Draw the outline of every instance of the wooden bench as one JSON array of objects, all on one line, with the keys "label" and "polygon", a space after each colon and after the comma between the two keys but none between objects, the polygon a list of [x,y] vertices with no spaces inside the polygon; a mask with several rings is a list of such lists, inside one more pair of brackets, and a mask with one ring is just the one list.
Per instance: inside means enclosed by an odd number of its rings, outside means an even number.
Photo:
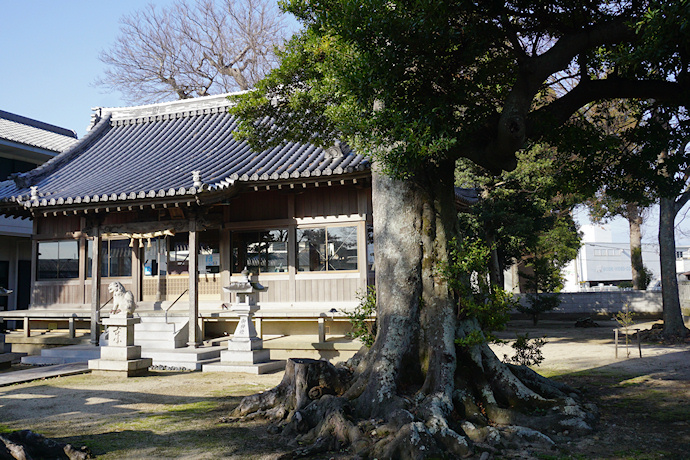
[{"label": "wooden bench", "polygon": [[626,336],[628,331],[635,331],[637,336],[637,342],[639,354],[640,359],[642,357],[641,350],[640,333],[639,335],[640,329],[638,328],[627,328],[627,332],[625,328],[614,328],[613,331],[614,331],[615,353],[615,358],[618,358],[618,349],[619,331],[626,331]]}]

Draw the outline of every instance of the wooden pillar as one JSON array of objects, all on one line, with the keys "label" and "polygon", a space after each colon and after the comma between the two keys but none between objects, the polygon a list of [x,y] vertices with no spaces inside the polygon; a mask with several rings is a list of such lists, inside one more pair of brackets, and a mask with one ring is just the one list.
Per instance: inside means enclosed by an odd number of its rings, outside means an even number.
[{"label": "wooden pillar", "polygon": [[141,248],[139,248],[139,239],[132,239],[132,246],[131,263],[132,271],[132,292],[136,303],[142,301],[142,284],[141,265],[142,265],[140,256],[141,254]]},{"label": "wooden pillar", "polygon": [[92,245],[92,266],[91,289],[91,335],[90,342],[95,346],[99,346],[99,341],[100,329],[99,325],[100,321],[101,285],[101,269],[102,253],[101,249],[102,243],[102,237],[99,227],[95,227]]},{"label": "wooden pillar", "polygon": [[198,323],[198,245],[198,232],[195,218],[191,218],[189,226],[189,293],[189,322],[188,329],[189,333],[188,342],[188,347],[198,347],[201,343],[201,332]]},{"label": "wooden pillar", "polygon": [[290,220],[288,227],[287,251],[288,257],[288,301],[293,305],[297,300],[297,288],[296,284],[297,262],[296,224],[295,205],[295,195],[291,193],[288,197],[288,217]]},{"label": "wooden pillar", "polygon": [[[221,286],[228,286],[230,282],[232,269],[232,261],[231,234],[229,229],[223,228],[220,231],[220,260],[221,266],[220,270],[221,274]],[[231,294],[222,289],[221,290],[221,302],[225,303],[229,306],[232,300],[231,298]]]},{"label": "wooden pillar", "polygon": [[30,288],[30,307],[33,307],[35,304],[35,296],[36,284],[38,265],[38,242],[36,238],[38,230],[38,215],[35,215],[33,219],[33,226],[31,243],[32,247],[31,249],[32,251],[31,261],[32,267],[31,271]]}]

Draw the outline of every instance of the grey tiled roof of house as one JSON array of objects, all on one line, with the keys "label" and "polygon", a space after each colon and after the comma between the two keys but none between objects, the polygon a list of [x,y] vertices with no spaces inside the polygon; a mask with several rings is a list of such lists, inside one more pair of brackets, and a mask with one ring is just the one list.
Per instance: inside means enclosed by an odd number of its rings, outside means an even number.
[{"label": "grey tiled roof of house", "polygon": [[73,131],[69,130],[35,120],[8,112],[0,110],[0,140],[8,141],[57,153],[64,151],[77,141],[77,134]]},{"label": "grey tiled roof of house", "polygon": [[[225,95],[135,107],[98,109],[100,118],[86,135],[68,150],[35,169],[0,184],[0,201],[18,202],[27,207],[41,207],[103,202],[113,203],[141,199],[195,194],[227,188],[237,183],[258,183],[269,184],[274,181],[313,178],[321,176],[335,176],[369,169],[371,163],[364,157],[339,144],[326,150],[310,145],[287,143],[279,147],[259,152],[253,150],[244,142],[238,142],[232,135],[237,120],[226,111],[230,103]],[[195,171],[199,172],[197,185],[192,175]]]}]

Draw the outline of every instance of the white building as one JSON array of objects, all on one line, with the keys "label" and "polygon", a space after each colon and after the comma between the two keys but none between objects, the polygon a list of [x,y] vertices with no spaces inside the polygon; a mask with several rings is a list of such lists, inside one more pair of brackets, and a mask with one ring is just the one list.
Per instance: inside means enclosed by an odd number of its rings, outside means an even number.
[{"label": "white building", "polygon": [[[44,163],[74,143],[77,137],[74,131],[69,130],[0,110],[0,181],[5,180],[11,174],[29,171]],[[0,311],[27,308],[29,304],[31,272],[31,238],[33,227],[32,220],[0,216]]]},{"label": "white building", "polygon": [[[583,244],[576,259],[565,268],[563,273],[565,280],[563,292],[576,292],[593,289],[613,289],[622,283],[631,282],[632,278],[628,224],[624,219],[618,218],[607,224],[594,224],[588,221],[586,211],[575,216],[580,224]],[[658,230],[658,216],[653,211],[643,227],[642,257],[644,265],[654,274],[649,289],[654,289],[660,278],[659,246],[657,240]],[[690,245],[677,235],[677,273],[690,272]]]}]

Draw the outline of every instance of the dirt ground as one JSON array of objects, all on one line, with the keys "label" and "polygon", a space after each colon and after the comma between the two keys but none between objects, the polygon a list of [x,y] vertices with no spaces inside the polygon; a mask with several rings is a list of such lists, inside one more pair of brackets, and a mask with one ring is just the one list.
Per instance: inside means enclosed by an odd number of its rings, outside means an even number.
[{"label": "dirt ground", "polygon": [[[260,376],[218,373],[181,373],[160,371],[144,377],[107,379],[89,374],[38,381],[0,388],[0,431],[30,429],[52,438],[79,446],[86,445],[101,459],[135,458],[250,459],[274,459],[286,449],[279,438],[267,434],[262,423],[220,424],[217,419],[229,412],[242,396],[273,387],[281,380],[282,373]],[[557,447],[548,452],[526,449],[508,454],[499,452],[494,458],[587,459],[690,459],[690,345],[666,346],[642,343],[642,359],[635,343],[627,357],[624,342],[619,346],[619,358],[615,358],[612,330],[615,322],[599,321],[600,327],[584,329],[573,327],[574,322],[542,321],[537,328],[525,321],[512,321],[508,330],[499,335],[506,339],[514,338],[516,332],[529,334],[530,338],[547,336],[547,344],[543,347],[544,361],[536,370],[546,376],[561,380],[580,390],[599,407],[601,418],[593,434],[573,439],[566,433],[546,433],[556,441]],[[509,345],[495,345],[497,356],[513,355]],[[349,458],[345,451],[334,458]],[[650,327],[648,323],[636,327]]]}]

